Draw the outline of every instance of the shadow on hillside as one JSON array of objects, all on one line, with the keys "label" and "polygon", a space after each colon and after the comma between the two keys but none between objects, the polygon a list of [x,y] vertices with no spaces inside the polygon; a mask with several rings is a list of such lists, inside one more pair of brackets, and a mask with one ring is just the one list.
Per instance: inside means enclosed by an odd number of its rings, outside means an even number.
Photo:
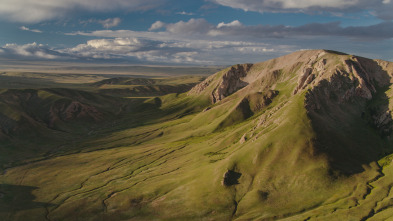
[{"label": "shadow on hillside", "polygon": [[[353,84],[348,77],[338,76],[332,78],[331,82],[325,81],[314,89],[306,101],[314,105],[317,103],[319,107],[309,111],[309,116],[316,134],[315,145],[319,152],[327,155],[329,161],[332,169],[344,174],[349,175],[359,173],[364,171],[364,165],[374,162],[380,159],[393,151],[391,144],[392,124],[393,120],[390,113],[389,106],[389,97],[385,94],[389,88],[389,84],[383,85],[379,85],[371,79],[369,83],[376,88],[376,92],[372,94],[372,99],[368,100],[359,96],[360,92],[353,89],[354,95],[347,100],[341,96],[351,90]],[[378,72],[386,83],[390,83],[390,77],[375,61],[357,57],[361,65],[352,63],[354,69],[361,75],[366,76],[366,73],[372,74]]]},{"label": "shadow on hillside", "polygon": [[31,193],[39,187],[28,186],[16,185],[4,184],[0,184],[0,212],[9,212],[25,210],[33,209],[38,208],[43,208],[47,206],[52,206],[54,205],[42,202],[35,202],[36,197]]},{"label": "shadow on hillside", "polygon": [[228,170],[224,175],[223,184],[226,186],[230,186],[239,184],[239,178],[240,178],[242,174],[238,172],[236,172],[232,170]]}]

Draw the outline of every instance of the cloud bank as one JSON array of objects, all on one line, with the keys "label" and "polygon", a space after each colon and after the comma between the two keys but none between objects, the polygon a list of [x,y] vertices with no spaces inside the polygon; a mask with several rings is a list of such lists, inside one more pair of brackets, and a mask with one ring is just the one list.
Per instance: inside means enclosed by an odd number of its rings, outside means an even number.
[{"label": "cloud bank", "polygon": [[37,60],[44,59],[59,59],[67,57],[67,55],[61,53],[50,48],[49,46],[41,44],[38,44],[34,42],[34,43],[27,44],[23,45],[11,44],[7,44],[1,48],[0,49],[0,56],[3,55],[4,57],[11,58],[20,58]]},{"label": "cloud bank", "polygon": [[157,0],[110,0],[112,1],[104,0],[0,0],[0,17],[7,20],[28,23],[36,23],[53,19],[63,18],[67,15],[85,11],[90,12],[112,12],[117,10],[124,11],[140,11],[152,9],[166,3],[166,0],[155,1]]},{"label": "cloud bank", "polygon": [[381,19],[388,20],[393,20],[393,1],[389,0],[327,0],[323,1],[319,0],[210,0],[217,4],[247,11],[267,12],[288,13],[304,13],[327,12],[359,12],[367,10],[371,12]]},{"label": "cloud bank", "polygon": [[150,30],[165,28],[166,32],[178,35],[189,36],[196,35],[213,36],[238,36],[251,37],[259,39],[266,38],[289,38],[309,36],[326,36],[347,37],[352,39],[365,40],[374,40],[389,39],[393,38],[393,22],[390,21],[382,22],[378,24],[366,26],[352,26],[344,27],[340,26],[340,22],[322,23],[313,23],[295,27],[291,26],[277,25],[259,25],[247,26],[236,20],[229,23],[222,22],[215,26],[203,19],[190,19],[188,22],[181,21],[176,23],[166,24],[159,21],[153,24]]},{"label": "cloud bank", "polygon": [[196,40],[192,41],[180,40],[166,40],[148,39],[141,37],[121,37],[123,38],[105,39],[95,39],[71,48],[55,49],[46,45],[34,43],[22,45],[12,44],[8,44],[0,48],[0,57],[11,58],[16,58],[20,60],[84,60],[106,60],[109,62],[126,61],[130,61],[138,63],[143,63],[158,64],[156,63],[169,64],[209,65],[228,64],[235,63],[239,60],[231,56],[235,54],[243,56],[244,59],[250,59],[259,56],[260,60],[266,58],[273,53],[282,54],[288,52],[289,47],[275,45],[274,47],[268,44],[255,42],[253,43],[242,41],[226,41]]},{"label": "cloud bank", "polygon": [[79,21],[79,23],[85,25],[93,23],[97,23],[102,25],[103,27],[107,29],[115,27],[119,25],[123,21],[120,18],[116,17],[114,18],[109,18],[104,20],[100,19],[94,19],[92,18],[87,20],[83,20]]},{"label": "cloud bank", "polygon": [[77,35],[95,38],[73,47],[56,49],[41,44],[33,43],[24,45],[8,44],[0,48],[0,57],[17,57],[29,59],[67,59],[92,60],[96,59],[112,61],[139,61],[136,63],[194,64],[215,65],[251,62],[256,62],[306,48],[321,48],[321,45],[329,45],[328,49],[343,50],[350,53],[346,48],[361,48],[365,51],[369,51],[369,47],[379,46],[393,42],[393,22],[387,21],[375,25],[342,27],[339,22],[327,23],[316,23],[299,26],[267,25],[255,25],[247,26],[236,20],[227,23],[221,22],[215,25],[203,19],[189,19],[191,20],[172,23],[166,23],[159,21],[154,22],[148,31],[118,30],[100,30],[89,32],[80,32],[68,33],[68,35]]}]

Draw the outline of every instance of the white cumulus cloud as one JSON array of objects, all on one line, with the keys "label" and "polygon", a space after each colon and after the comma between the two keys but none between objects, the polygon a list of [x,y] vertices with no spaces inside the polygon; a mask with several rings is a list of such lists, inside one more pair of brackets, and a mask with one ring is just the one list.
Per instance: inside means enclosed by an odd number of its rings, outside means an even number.
[{"label": "white cumulus cloud", "polygon": [[23,26],[21,26],[20,29],[25,31],[29,31],[37,33],[42,33],[42,31],[37,29],[31,29],[27,27]]},{"label": "white cumulus cloud", "polygon": [[213,25],[209,23],[204,19],[190,19],[190,20],[186,22],[182,21],[175,23],[168,24],[166,27],[167,31],[172,33],[185,35],[196,34],[202,34],[206,33],[214,27]]},{"label": "white cumulus cloud", "polygon": [[157,21],[153,23],[149,29],[149,31],[159,30],[160,29],[166,26],[166,25],[165,23],[160,21]]},{"label": "white cumulus cloud", "polygon": [[237,20],[235,20],[229,23],[226,23],[222,22],[217,25],[217,28],[226,27],[242,26],[242,23]]},{"label": "white cumulus cloud", "polygon": [[121,22],[122,20],[120,18],[116,17],[117,18],[110,18],[103,20],[98,20],[97,22],[101,24],[104,28],[110,28],[118,26]]}]

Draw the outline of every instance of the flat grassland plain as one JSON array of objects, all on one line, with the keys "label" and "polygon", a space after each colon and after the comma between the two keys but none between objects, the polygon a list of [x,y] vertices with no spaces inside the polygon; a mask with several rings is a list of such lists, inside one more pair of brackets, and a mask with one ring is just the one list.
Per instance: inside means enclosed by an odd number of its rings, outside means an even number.
[{"label": "flat grassland plain", "polygon": [[389,62],[364,58],[326,50],[311,50],[298,52],[262,63],[236,65],[222,69],[215,68],[163,67],[98,67],[99,74],[91,67],[53,68],[29,71],[25,69],[0,70],[0,167],[0,220],[279,220],[384,220],[393,216],[392,122],[393,97],[392,86],[393,65]]}]

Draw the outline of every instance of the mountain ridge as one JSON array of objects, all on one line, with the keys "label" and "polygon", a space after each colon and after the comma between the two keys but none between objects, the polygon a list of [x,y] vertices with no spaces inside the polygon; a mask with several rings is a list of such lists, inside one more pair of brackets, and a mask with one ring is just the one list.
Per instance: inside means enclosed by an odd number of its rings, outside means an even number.
[{"label": "mountain ridge", "polygon": [[[1,175],[0,180],[8,185],[24,185],[39,187],[33,191],[37,202],[45,202],[46,206],[20,212],[0,212],[21,221],[26,217],[51,220],[76,219],[133,220],[169,219],[188,220],[325,220],[350,219],[361,220],[386,218],[393,214],[393,205],[389,198],[392,186],[393,166],[391,162],[393,150],[391,111],[393,64],[385,61],[373,60],[326,50],[310,50],[297,52],[261,63],[234,65],[206,78],[187,93],[166,95],[149,99],[140,104],[149,112],[144,115],[129,112],[122,120],[122,127],[99,135],[93,139],[79,142],[82,148],[101,147],[89,151],[63,155],[8,169],[6,174]],[[143,120],[144,124],[131,124],[134,117]],[[10,194],[5,186],[0,192]],[[16,197],[11,203],[19,203]]]},{"label": "mountain ridge", "polygon": [[[210,77],[190,91],[189,94],[194,95],[203,95],[210,94],[211,103],[216,103],[217,94],[224,99],[232,94],[237,93],[245,97],[252,93],[259,93],[263,94],[264,91],[275,90],[275,81],[280,78],[292,78],[294,83],[297,77],[297,83],[292,91],[292,95],[305,93],[305,101],[304,105],[308,113],[316,118],[316,112],[321,109],[321,102],[334,100],[330,105],[339,105],[343,103],[356,102],[360,105],[366,105],[361,103],[365,103],[370,101],[377,92],[376,88],[383,88],[392,83],[391,78],[393,74],[393,65],[388,62],[368,59],[346,54],[324,50],[299,51],[273,60],[251,65],[246,65],[251,68],[233,77],[233,70],[243,66],[239,65],[232,66],[229,70],[225,69],[221,79],[211,80],[214,76]],[[380,128],[384,126],[384,132],[390,134],[392,127],[392,119],[390,110],[385,110],[368,117],[374,118],[374,125]],[[228,74],[232,74],[233,78],[240,82],[245,82],[242,87],[238,87],[236,83],[231,85],[227,79]],[[228,88],[231,93],[220,93],[220,88]],[[210,85],[218,85],[206,90],[208,81]],[[383,64],[386,66],[382,67],[378,64]],[[363,116],[367,110],[362,111]],[[284,72],[288,74],[281,74]],[[234,85],[235,87],[229,88]]]}]

